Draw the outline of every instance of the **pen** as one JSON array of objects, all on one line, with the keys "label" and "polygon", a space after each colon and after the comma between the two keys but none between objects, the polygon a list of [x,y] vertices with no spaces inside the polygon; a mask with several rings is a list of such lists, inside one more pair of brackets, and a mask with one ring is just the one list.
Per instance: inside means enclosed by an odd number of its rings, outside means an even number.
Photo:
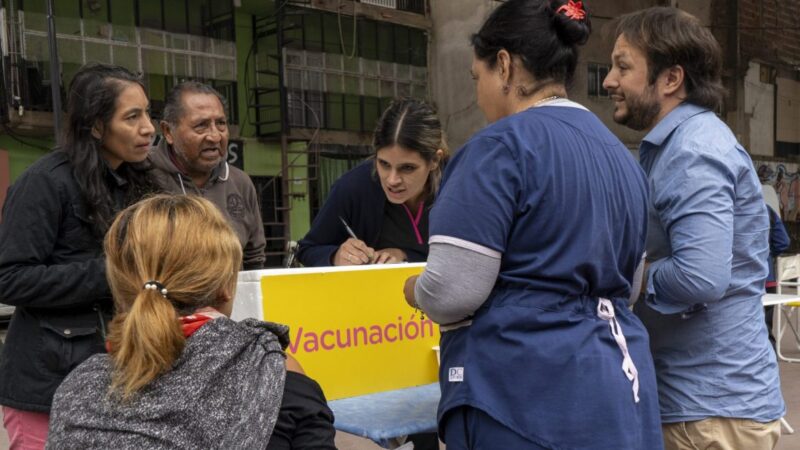
[{"label": "pen", "polygon": [[[354,239],[359,240],[355,233],[352,229],[348,224],[346,220],[341,216],[339,216],[340,221],[341,221],[345,228],[349,236]],[[371,263],[372,263],[374,256],[372,256],[368,255],[369,261]]]},{"label": "pen", "polygon": [[341,221],[350,237],[357,240],[359,239],[343,217],[339,216],[340,221]]}]

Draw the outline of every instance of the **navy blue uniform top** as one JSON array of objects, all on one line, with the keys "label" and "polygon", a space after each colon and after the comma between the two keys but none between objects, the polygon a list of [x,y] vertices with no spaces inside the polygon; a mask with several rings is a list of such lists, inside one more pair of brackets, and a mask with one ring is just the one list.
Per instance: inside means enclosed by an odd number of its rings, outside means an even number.
[{"label": "navy blue uniform top", "polygon": [[[644,173],[621,142],[591,113],[573,103],[533,108],[497,121],[471,138],[448,165],[440,192],[430,216],[431,242],[465,240],[501,257],[501,269],[491,295],[476,312],[471,325],[442,333],[440,425],[447,411],[462,404],[479,408],[516,432],[547,448],[657,449],[662,447],[654,370],[643,325],[624,305],[631,289],[632,277],[645,249],[647,198]],[[639,377],[638,403],[634,399],[632,383],[622,371],[622,351],[611,335],[609,322],[597,316],[598,296],[611,299]]]}]

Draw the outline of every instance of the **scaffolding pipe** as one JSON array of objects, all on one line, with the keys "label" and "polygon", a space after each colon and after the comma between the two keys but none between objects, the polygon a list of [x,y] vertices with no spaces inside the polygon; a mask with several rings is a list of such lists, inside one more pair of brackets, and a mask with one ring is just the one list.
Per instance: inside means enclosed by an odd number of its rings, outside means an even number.
[{"label": "scaffolding pipe", "polygon": [[61,124],[62,114],[60,84],[60,75],[56,33],[54,11],[53,0],[47,0],[48,38],[49,42],[50,78],[52,98],[54,135],[56,144],[59,147],[61,143]]}]

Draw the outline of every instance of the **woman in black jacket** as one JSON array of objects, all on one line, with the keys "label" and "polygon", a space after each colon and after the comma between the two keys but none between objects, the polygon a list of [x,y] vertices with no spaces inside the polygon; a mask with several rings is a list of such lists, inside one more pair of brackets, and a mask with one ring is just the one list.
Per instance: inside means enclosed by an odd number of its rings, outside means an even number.
[{"label": "woman in black jacket", "polygon": [[68,116],[62,147],[45,156],[28,168],[9,189],[0,226],[0,302],[15,306],[0,362],[0,402],[12,450],[24,443],[45,446],[48,416],[55,390],[69,372],[92,354],[103,351],[106,322],[112,311],[111,294],[106,280],[102,240],[116,212],[153,190],[149,175],[140,164],[147,156],[154,131],[149,115],[149,102],[140,80],[125,68],[92,64],[81,69],[70,84],[67,112]]},{"label": "woman in black jacket", "polygon": [[428,253],[427,232],[428,215],[441,179],[442,170],[448,156],[440,122],[434,109],[423,101],[403,99],[392,103],[383,114],[375,131],[373,146],[375,153],[374,157],[341,176],[333,186],[328,198],[312,224],[311,229],[299,243],[297,257],[304,266],[354,265],[408,261],[415,262],[425,261]]}]

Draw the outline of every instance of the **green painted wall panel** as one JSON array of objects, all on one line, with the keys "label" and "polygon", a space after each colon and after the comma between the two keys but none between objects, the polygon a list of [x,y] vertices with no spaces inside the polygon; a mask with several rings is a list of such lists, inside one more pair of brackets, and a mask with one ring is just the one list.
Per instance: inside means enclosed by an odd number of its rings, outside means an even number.
[{"label": "green painted wall panel", "polygon": [[[293,169],[290,175],[293,179],[302,179],[302,181],[295,181],[291,187],[291,192],[298,193],[305,193],[305,196],[292,199],[292,208],[290,214],[290,235],[292,240],[299,240],[307,233],[310,227],[310,199],[308,193],[308,175],[306,167],[307,161],[307,153],[302,155],[293,163],[301,168]],[[290,145],[290,150],[294,152],[306,150],[307,142],[295,142]]]},{"label": "green painted wall panel", "polygon": [[[279,143],[264,143],[252,138],[244,138],[244,167],[246,172],[253,176],[264,176],[273,177],[281,175],[281,155]],[[294,161],[294,165],[303,167],[290,170],[289,178],[303,180],[298,182],[293,182],[290,188],[292,193],[306,193],[304,198],[293,198],[290,215],[291,231],[291,240],[298,240],[306,234],[310,226],[310,205],[308,195],[307,170],[304,165],[308,162],[304,155]],[[306,148],[306,142],[296,142],[289,145],[292,151],[300,151]]]},{"label": "green painted wall panel", "polygon": [[[250,82],[246,81],[247,77],[253,78],[245,71],[248,53],[251,49],[252,41],[252,16],[244,12],[240,9],[236,9],[234,18],[235,24],[237,60],[237,72],[239,120],[240,134],[244,137],[254,137],[255,129],[252,123],[252,114],[248,117],[248,104],[249,94],[246,88],[250,86]],[[247,156],[244,163],[247,164]]]},{"label": "green painted wall panel", "polygon": [[134,0],[110,0],[110,4],[112,23],[113,25],[135,26],[135,19]]},{"label": "green painted wall panel", "polygon": [[54,144],[52,140],[46,139],[40,139],[29,137],[23,137],[24,141],[44,148],[40,148],[23,144],[6,134],[0,134],[0,149],[7,150],[9,155],[10,176],[12,183],[32,164],[48,152],[46,149],[52,148]]},{"label": "green painted wall panel", "polygon": [[[26,12],[32,12],[37,13],[46,14],[47,10],[47,4],[45,0],[24,0],[23,10]],[[19,3],[16,4],[19,5]]]},{"label": "green painted wall panel", "polygon": [[138,4],[138,17],[139,21],[138,25],[145,28],[162,29],[163,25],[162,16],[162,6],[160,0],[140,0]]},{"label": "green painted wall panel", "polygon": [[165,21],[165,29],[171,32],[180,33],[188,33],[187,13],[186,4],[183,0],[178,1],[170,1],[165,4],[165,8],[166,8],[164,17]]},{"label": "green painted wall panel", "polygon": [[278,143],[263,143],[253,138],[243,138],[244,144],[244,170],[249,174],[255,176],[276,176],[280,174],[281,167],[280,146]]}]

